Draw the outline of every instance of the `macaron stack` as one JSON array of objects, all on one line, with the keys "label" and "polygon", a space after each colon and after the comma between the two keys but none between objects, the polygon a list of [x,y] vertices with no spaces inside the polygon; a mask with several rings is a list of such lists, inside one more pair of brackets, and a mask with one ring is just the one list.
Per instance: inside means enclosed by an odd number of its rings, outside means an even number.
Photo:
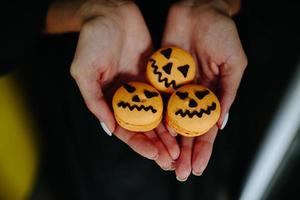
[{"label": "macaron stack", "polygon": [[192,57],[188,52],[176,47],[167,47],[159,50],[150,57],[147,66],[147,76],[149,81],[154,87],[145,83],[135,82],[131,82],[124,85],[117,90],[113,98],[113,108],[116,120],[120,126],[131,131],[144,132],[154,129],[161,121],[163,117],[163,99],[158,91],[171,95],[168,101],[165,119],[167,125],[183,136],[192,137],[201,135],[205,133],[218,121],[221,111],[220,104],[215,94],[210,90],[202,85],[190,84],[194,79],[196,74],[196,65]]}]

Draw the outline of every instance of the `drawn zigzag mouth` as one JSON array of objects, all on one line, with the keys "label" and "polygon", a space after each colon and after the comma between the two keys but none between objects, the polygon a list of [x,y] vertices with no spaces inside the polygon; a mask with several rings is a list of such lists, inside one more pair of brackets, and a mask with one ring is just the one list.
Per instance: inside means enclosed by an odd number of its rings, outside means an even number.
[{"label": "drawn zigzag mouth", "polygon": [[169,80],[165,77],[166,78],[162,78],[162,74],[159,70],[158,72],[158,65],[157,67],[156,62],[155,60],[151,58],[150,60],[152,63],[151,67],[153,68],[153,73],[157,75],[158,77],[158,81],[160,82],[164,82],[165,87],[167,88],[171,86],[175,89],[175,90],[179,88],[181,86],[177,86],[175,81],[173,80],[170,82],[167,81]]},{"label": "drawn zigzag mouth", "polygon": [[129,103],[122,101],[118,103],[118,107],[121,107],[125,109],[125,108],[129,108],[130,111],[133,111],[135,109],[139,111],[145,110],[143,111],[149,111],[149,110],[153,112],[151,113],[155,113],[158,111],[152,107],[154,106],[148,106],[140,105],[142,106],[134,105],[130,105]]},{"label": "drawn zigzag mouth", "polygon": [[208,106],[206,110],[202,109],[199,111],[194,111],[192,112],[188,110],[182,111],[184,110],[180,109],[177,111],[176,111],[175,115],[181,115],[183,117],[187,116],[186,115],[190,118],[194,117],[195,115],[199,117],[200,119],[204,113],[205,114],[210,115],[211,111],[214,111],[216,108],[216,103],[214,102],[209,106]]}]

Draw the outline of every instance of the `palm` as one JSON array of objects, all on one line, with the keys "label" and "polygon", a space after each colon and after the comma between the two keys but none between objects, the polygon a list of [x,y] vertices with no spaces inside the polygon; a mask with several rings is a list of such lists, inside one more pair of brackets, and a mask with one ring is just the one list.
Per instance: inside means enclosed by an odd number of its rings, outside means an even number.
[{"label": "palm", "polygon": [[[137,77],[139,73],[145,65],[140,63],[142,56],[146,56],[151,53],[151,39],[147,29],[142,18],[131,17],[132,19],[124,21],[121,26],[115,19],[106,17],[106,18],[101,17],[96,19],[95,19],[85,26],[81,32],[80,38],[76,53],[85,58],[85,60],[81,60],[81,62],[86,62],[94,68],[89,69],[92,77],[96,77],[95,72],[100,78],[100,84],[104,85],[111,82],[115,77],[121,73],[129,74]],[[77,55],[73,61],[76,62]],[[134,16],[134,13],[130,14]]]}]

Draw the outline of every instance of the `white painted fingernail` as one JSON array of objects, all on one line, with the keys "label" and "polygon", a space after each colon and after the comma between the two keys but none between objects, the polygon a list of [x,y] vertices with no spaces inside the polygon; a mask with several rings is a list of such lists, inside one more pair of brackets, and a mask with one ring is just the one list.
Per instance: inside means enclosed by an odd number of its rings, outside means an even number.
[{"label": "white painted fingernail", "polygon": [[156,154],[156,155],[152,157],[152,160],[157,160],[159,157],[159,153]]},{"label": "white painted fingernail", "polygon": [[110,130],[108,128],[104,122],[100,122],[102,129],[108,134],[106,135],[112,136],[112,134]]},{"label": "white painted fingernail", "polygon": [[169,169],[169,171],[174,171],[176,167],[175,165],[171,165]]},{"label": "white painted fingernail", "polygon": [[222,124],[220,130],[223,130],[225,127],[228,121],[229,115],[229,113],[226,113],[224,117],[223,123]]},{"label": "white painted fingernail", "polygon": [[177,176],[176,175],[176,179],[181,182],[185,182],[186,181],[188,177],[182,179]]},{"label": "white painted fingernail", "polygon": [[197,172],[193,170],[193,172],[192,170],[193,175],[197,176],[201,176],[203,172]]},{"label": "white painted fingernail", "polygon": [[167,125],[167,128],[170,134],[175,137],[176,135],[177,137],[177,132],[173,129]]}]

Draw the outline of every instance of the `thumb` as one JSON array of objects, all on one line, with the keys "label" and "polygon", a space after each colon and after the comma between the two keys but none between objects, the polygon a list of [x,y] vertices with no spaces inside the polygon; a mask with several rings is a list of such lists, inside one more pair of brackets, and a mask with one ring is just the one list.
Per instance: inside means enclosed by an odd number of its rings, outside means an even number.
[{"label": "thumb", "polygon": [[77,73],[76,70],[72,70],[72,69],[76,68],[78,68],[72,65],[71,69],[71,75],[75,80],[78,86],[86,104],[89,110],[97,117],[100,122],[103,129],[107,134],[111,136],[115,129],[115,121],[111,110],[109,105],[104,97],[101,86],[98,80],[98,75],[96,74],[90,75],[83,73]]},{"label": "thumb", "polygon": [[218,127],[221,128],[223,123],[223,121],[226,115],[229,111],[231,106],[235,99],[238,88],[239,87],[242,76],[247,64],[247,59],[245,56],[244,59],[238,61],[240,62],[229,62],[221,65],[220,68],[220,83],[219,81],[220,89],[220,99],[221,109],[222,109],[220,117],[217,123]]}]

